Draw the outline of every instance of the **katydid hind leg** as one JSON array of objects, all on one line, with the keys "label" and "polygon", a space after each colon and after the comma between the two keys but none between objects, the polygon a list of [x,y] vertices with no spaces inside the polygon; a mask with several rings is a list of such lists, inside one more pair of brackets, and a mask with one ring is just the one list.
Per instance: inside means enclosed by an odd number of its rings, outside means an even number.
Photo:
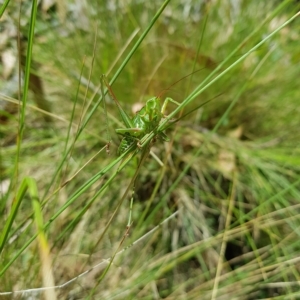
[{"label": "katydid hind leg", "polygon": [[111,137],[109,131],[109,120],[108,118],[106,105],[104,89],[103,84],[103,75],[101,78],[101,92],[103,105],[104,117],[105,119],[106,135],[107,142],[106,147],[106,151],[108,155],[110,151],[110,147]]},{"label": "katydid hind leg", "polygon": [[102,77],[102,81],[106,86],[110,96],[117,106],[123,122],[124,123],[126,127],[130,128],[134,127],[133,126],[132,122],[130,118],[127,114],[122,107],[120,103],[117,99],[107,79],[107,78],[103,73]]}]

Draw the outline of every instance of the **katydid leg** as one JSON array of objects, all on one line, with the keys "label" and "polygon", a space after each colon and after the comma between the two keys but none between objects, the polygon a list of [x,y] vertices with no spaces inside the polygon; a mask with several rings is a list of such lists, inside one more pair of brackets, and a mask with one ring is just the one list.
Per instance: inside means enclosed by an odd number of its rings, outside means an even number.
[{"label": "katydid leg", "polygon": [[105,120],[106,132],[106,136],[107,140],[106,149],[107,154],[109,154],[109,152],[111,137],[109,131],[109,121],[108,119],[106,106],[104,90],[103,83],[103,76],[101,76],[101,90],[103,106]]},{"label": "katydid leg", "polygon": [[169,97],[167,97],[164,101],[162,107],[161,112],[163,115],[169,102],[171,102],[177,105],[178,107],[180,104],[180,103],[176,101]]},{"label": "katydid leg", "polygon": [[102,82],[103,83],[105,84],[108,90],[110,96],[117,106],[119,110],[119,112],[124,123],[126,127],[131,128],[133,128],[132,120],[130,118],[121,106],[120,102],[117,99],[113,91],[112,90],[111,86],[110,86],[106,76],[103,74],[101,78]]}]

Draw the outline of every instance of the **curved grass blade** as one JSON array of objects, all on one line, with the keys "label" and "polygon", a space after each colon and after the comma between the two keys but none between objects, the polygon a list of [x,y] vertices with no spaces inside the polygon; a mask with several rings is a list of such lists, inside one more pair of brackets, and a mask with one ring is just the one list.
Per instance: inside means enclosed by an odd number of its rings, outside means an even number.
[{"label": "curved grass blade", "polygon": [[[22,104],[20,113],[19,118],[19,123],[17,143],[17,148],[15,162],[13,171],[15,180],[12,180],[8,191],[10,191],[18,177],[18,166],[20,157],[21,147],[25,125],[25,116],[28,93],[30,74],[31,63],[33,44],[35,23],[36,19],[37,11],[37,1],[35,0],[32,3],[32,8],[31,13],[29,30],[28,35],[28,42],[26,58],[25,75],[24,73],[25,80],[23,90]],[[20,193],[16,192],[16,202],[14,202],[13,208],[9,218],[6,224],[6,230],[4,230],[0,243],[0,252],[2,250],[8,235],[8,231],[5,231],[10,229],[20,204],[23,195],[26,191],[26,181],[22,180],[21,189]],[[6,1],[6,6],[8,3]],[[1,7],[3,8],[5,4]]]},{"label": "curved grass blade", "polygon": [[[52,216],[44,226],[45,231],[59,215],[68,207],[81,195],[92,185],[103,176],[120,161],[134,149],[131,147],[119,157],[95,175],[78,189],[62,207]],[[10,266],[20,255],[35,239],[38,235],[36,234],[26,241],[22,247],[18,250],[13,258],[4,266],[0,272],[0,278]],[[89,201],[94,201],[97,196],[105,189],[112,180],[113,179],[109,179],[105,186],[101,187],[103,188]],[[119,170],[118,170],[111,176],[114,178]]]}]

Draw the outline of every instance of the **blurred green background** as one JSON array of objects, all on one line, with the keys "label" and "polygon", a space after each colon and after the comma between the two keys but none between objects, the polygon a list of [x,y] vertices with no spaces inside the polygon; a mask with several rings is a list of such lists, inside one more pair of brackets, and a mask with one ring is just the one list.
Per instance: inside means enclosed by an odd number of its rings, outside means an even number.
[{"label": "blurred green background", "polygon": [[[48,285],[58,287],[49,291],[25,291],[22,299],[29,299],[36,292],[36,299],[294,299],[300,298],[299,285],[299,198],[299,95],[299,17],[295,19],[228,71],[229,67],[299,11],[299,3],[295,1],[166,1],[166,7],[150,27],[151,21],[163,5],[162,1],[94,1],[40,1],[35,16],[29,1],[20,4],[9,2],[1,18],[0,44],[2,63],[0,67],[1,207],[4,225],[8,222],[14,199],[20,199],[20,205],[10,228],[0,229],[7,234],[1,255],[0,292],[27,290]],[[172,141],[153,143],[152,152],[139,169],[133,193],[132,182],[137,170],[140,155],[130,158],[127,166],[118,172],[118,165],[105,169],[118,159],[116,152],[121,139],[114,130],[124,127],[115,103],[106,95],[109,124],[105,123],[100,88],[102,73],[115,82],[110,86],[125,111],[131,116],[152,96],[169,97],[181,103],[202,83],[221,76],[183,109],[191,114],[173,124],[166,132]],[[18,113],[22,96],[24,104],[24,79],[27,73],[29,81],[24,127]],[[33,178],[37,186],[37,194],[29,192],[20,193],[24,177]],[[43,219],[37,229],[38,218],[32,204],[38,196]],[[149,31],[128,62],[126,58],[148,26]],[[128,232],[126,228],[129,215],[131,192],[134,198],[132,224]],[[30,70],[25,66],[27,45],[33,46]],[[107,142],[107,125],[112,139],[109,156],[103,148]],[[35,20],[35,36],[31,45],[29,30],[31,21]],[[15,296],[0,294],[0,299],[21,299],[21,292]],[[87,270],[92,270],[69,284],[62,285]],[[87,187],[88,182],[101,171],[100,177]],[[167,115],[177,108],[172,104],[167,107]],[[53,279],[50,285],[46,280],[47,274]],[[122,195],[129,186],[128,194],[123,200]],[[86,186],[85,192],[80,194],[81,186]],[[97,194],[108,181],[109,185]]]}]

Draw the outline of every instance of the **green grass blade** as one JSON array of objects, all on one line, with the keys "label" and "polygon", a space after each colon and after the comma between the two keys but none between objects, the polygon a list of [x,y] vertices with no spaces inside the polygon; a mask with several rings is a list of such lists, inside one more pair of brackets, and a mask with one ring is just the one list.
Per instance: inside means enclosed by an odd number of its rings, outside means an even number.
[{"label": "green grass blade", "polygon": [[5,0],[5,1],[2,5],[0,9],[0,18],[1,18],[4,12],[10,1],[11,0]]},{"label": "green grass blade", "polygon": [[17,192],[16,197],[13,202],[12,207],[3,229],[0,238],[0,253],[2,252],[13,223],[17,214],[19,208],[24,196],[28,188],[28,178],[24,178]]},{"label": "green grass blade", "polygon": [[28,42],[26,54],[26,61],[24,79],[24,83],[22,101],[21,113],[20,124],[19,142],[21,143],[24,130],[25,122],[25,118],[26,106],[28,97],[28,93],[30,76],[32,57],[32,52],[34,40],[34,35],[35,25],[37,13],[37,0],[32,1],[32,9],[31,13],[29,29],[28,36]]},{"label": "green grass blade", "polygon": [[[38,191],[36,183],[34,179],[28,177],[27,184],[28,182],[29,193],[32,199],[32,205],[34,213],[34,217],[36,225],[37,234],[39,246],[39,250],[41,263],[41,270],[42,270],[41,274],[43,279],[43,287],[50,287],[55,286],[54,276],[53,274],[53,270],[51,266],[52,264],[50,252],[49,245],[46,234],[44,228],[45,227],[43,218],[42,209],[38,195]],[[49,300],[53,300],[57,299],[54,289],[47,289],[44,291],[45,299]]]},{"label": "green grass blade", "polygon": [[17,147],[15,162],[14,172],[16,179],[18,172],[18,166],[20,157],[21,147],[25,126],[25,117],[28,94],[30,75],[31,67],[32,53],[34,36],[34,32],[37,13],[37,0],[32,1],[32,6],[30,19],[30,23],[28,35],[28,42],[26,56],[26,61],[24,78],[24,82],[22,100],[18,132]]}]

